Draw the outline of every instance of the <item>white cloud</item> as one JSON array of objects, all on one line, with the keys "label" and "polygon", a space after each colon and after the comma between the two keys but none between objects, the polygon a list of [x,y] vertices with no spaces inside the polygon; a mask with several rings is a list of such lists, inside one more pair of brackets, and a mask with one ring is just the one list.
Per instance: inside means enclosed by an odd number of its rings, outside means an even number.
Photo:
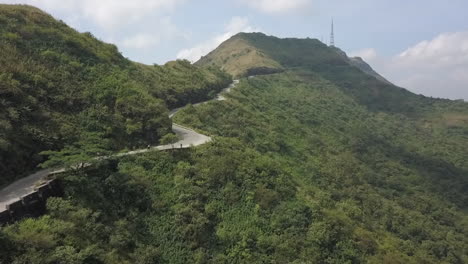
[{"label": "white cloud", "polygon": [[180,39],[188,39],[188,34],[182,32],[174,25],[169,17],[164,17],[154,22],[153,23],[153,27],[158,29],[153,32],[141,32],[131,36],[127,37],[120,41],[116,42],[120,44],[124,47],[132,49],[146,49],[153,48],[162,41],[169,41],[177,38]]},{"label": "white cloud", "polygon": [[209,40],[199,44],[192,48],[181,50],[177,55],[177,59],[187,59],[193,62],[198,60],[205,55],[220,45],[220,44],[239,32],[249,32],[260,31],[256,29],[249,25],[249,20],[244,17],[233,17],[229,23],[225,28],[225,32],[214,37]]},{"label": "white cloud", "polygon": [[365,49],[353,52],[349,54],[349,56],[354,57],[360,57],[364,60],[368,62],[372,62],[373,60],[377,58],[377,52],[376,50],[372,48],[367,48],[369,49]]},{"label": "white cloud", "polygon": [[165,42],[170,42],[175,40],[182,41],[188,39],[188,35],[177,27],[172,21],[170,17],[177,6],[190,0],[4,0],[4,2],[11,4],[30,4],[50,13],[54,16],[63,20],[72,27],[80,31],[91,31],[100,39],[109,42],[117,44],[125,56],[129,56],[133,59],[146,63],[154,63],[157,56],[163,56],[162,53],[156,53],[158,47],[163,46]]},{"label": "white cloud", "polygon": [[436,97],[455,99],[463,99],[468,100],[468,30],[467,32],[445,33],[438,36],[431,40],[426,40],[419,43],[392,57],[378,56],[374,49],[367,49],[360,52],[350,53],[356,55],[368,56],[368,62],[374,66],[376,70],[391,81],[416,93]]},{"label": "white cloud", "polygon": [[142,49],[146,49],[155,45],[160,41],[159,37],[151,34],[144,33],[140,33],[133,36],[126,38],[121,42],[124,47],[129,48]]},{"label": "white cloud", "polygon": [[423,41],[399,54],[394,60],[402,67],[409,67],[416,64],[421,66],[424,65],[426,69],[431,69],[436,68],[447,67],[468,66],[468,32],[459,32],[455,33],[444,33],[429,41]]},{"label": "white cloud", "polygon": [[156,12],[160,12],[170,10],[185,0],[7,0],[6,3],[17,3],[30,4],[44,9],[50,12],[53,11],[63,12],[71,15],[75,15],[78,13],[82,16],[93,21],[95,23],[101,27],[108,29],[124,24],[134,23],[140,20],[146,16],[151,15]]},{"label": "white cloud", "polygon": [[301,11],[304,9],[309,8],[311,4],[311,0],[240,0],[244,3],[253,8],[265,13],[272,14],[279,14],[291,12],[296,11]]}]

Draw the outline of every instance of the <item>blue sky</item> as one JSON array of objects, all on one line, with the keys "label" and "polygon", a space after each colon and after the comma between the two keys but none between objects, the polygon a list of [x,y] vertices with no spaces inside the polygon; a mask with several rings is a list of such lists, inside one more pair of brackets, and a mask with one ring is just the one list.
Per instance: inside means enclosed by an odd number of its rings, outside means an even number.
[{"label": "blue sky", "polygon": [[240,31],[261,31],[267,34],[282,37],[309,37],[323,39],[328,42],[330,31],[330,21],[333,16],[335,21],[336,45],[351,55],[361,56],[387,78],[398,85],[429,96],[468,100],[468,18],[466,14],[468,7],[468,1],[464,0],[443,1],[439,0],[379,0],[227,0],[221,1],[205,0],[24,0],[6,0],[2,3],[27,3],[43,9],[82,32],[89,31],[102,40],[116,44],[125,56],[133,60],[149,64],[156,63],[161,64],[177,58],[186,58],[193,61],[217,46],[222,41]]}]

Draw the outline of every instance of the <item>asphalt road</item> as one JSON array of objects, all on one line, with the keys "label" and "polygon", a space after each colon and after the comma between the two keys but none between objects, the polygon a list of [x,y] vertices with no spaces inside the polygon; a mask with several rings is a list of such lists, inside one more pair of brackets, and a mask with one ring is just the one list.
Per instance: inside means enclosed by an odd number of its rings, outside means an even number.
[{"label": "asphalt road", "polygon": [[[60,169],[56,171],[53,171],[46,169],[37,172],[19,180],[0,190],[0,212],[5,211],[7,205],[19,200],[24,196],[34,192],[34,188],[40,184],[49,174],[56,172],[63,172],[65,169]],[[191,129],[173,123],[172,130],[180,139],[178,142],[172,144],[156,146],[144,149],[118,154],[115,156],[126,156],[155,151],[167,150],[179,148],[188,148],[198,146],[210,142],[211,140],[210,136],[203,135]],[[219,93],[214,100],[222,101],[227,99],[222,94],[229,93],[239,82],[239,80],[234,80],[233,83]],[[170,111],[169,116],[171,118],[183,108],[178,108]],[[193,105],[195,106],[207,103],[213,100],[210,100]]]}]

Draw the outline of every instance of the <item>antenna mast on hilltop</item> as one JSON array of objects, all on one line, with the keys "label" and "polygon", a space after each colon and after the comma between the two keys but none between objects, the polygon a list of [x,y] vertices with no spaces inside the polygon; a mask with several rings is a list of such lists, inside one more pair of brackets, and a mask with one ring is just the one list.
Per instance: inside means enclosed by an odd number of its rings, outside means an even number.
[{"label": "antenna mast on hilltop", "polygon": [[335,47],[334,29],[334,22],[332,18],[331,29],[330,44],[331,47]]}]

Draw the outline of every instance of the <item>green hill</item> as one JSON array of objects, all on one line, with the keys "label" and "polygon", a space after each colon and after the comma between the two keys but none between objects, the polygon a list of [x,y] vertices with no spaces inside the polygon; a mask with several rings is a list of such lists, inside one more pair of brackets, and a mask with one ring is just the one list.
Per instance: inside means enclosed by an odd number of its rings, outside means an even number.
[{"label": "green hill", "polygon": [[[467,160],[468,124],[466,102],[455,126],[447,126],[434,119],[416,119],[404,115],[370,111],[329,81],[317,75],[311,76],[306,81],[292,72],[245,79],[234,91],[227,102],[186,109],[175,118],[177,122],[217,136],[218,144],[213,144],[211,151],[216,152],[228,161],[216,166],[198,162],[193,165],[195,181],[202,181],[213,194],[206,196],[207,204],[217,203],[214,223],[216,232],[213,239],[222,245],[221,250],[226,262],[234,255],[238,263],[264,261],[275,263],[421,263],[464,263],[468,261],[466,249],[468,224],[468,164]],[[242,142],[241,149],[255,152],[262,160],[246,161],[237,155],[228,142],[234,138]],[[225,166],[217,173],[203,174],[205,166],[211,171],[219,166]],[[223,199],[214,195],[218,191],[228,197]],[[211,252],[219,253],[219,247],[210,248]],[[250,241],[241,247],[242,241]]]},{"label": "green hill", "polygon": [[[293,71],[307,79],[307,75],[312,71],[333,83],[344,92],[351,96],[360,103],[367,106],[371,110],[419,115],[427,105],[425,99],[406,90],[395,86],[375,75],[373,70],[354,58],[348,58],[345,53],[336,48],[331,48],[316,39],[282,39],[260,33],[241,33],[234,36],[208,55],[202,58],[197,64],[202,65],[216,65],[225,69],[229,73],[235,76],[242,76],[248,73],[250,75],[262,73],[256,71],[257,68],[266,69],[266,73],[286,70]],[[242,43],[240,48],[245,52],[240,52],[234,47],[238,47],[238,43]],[[245,49],[252,52],[246,54]],[[249,63],[239,63],[245,61]]]},{"label": "green hill", "polygon": [[310,39],[281,39],[260,34],[242,34],[234,36],[196,64],[206,67],[216,65],[237,76],[253,73],[262,75],[244,79],[226,96],[227,100],[195,106],[189,105],[175,116],[176,122],[213,136],[213,142],[192,149],[152,153],[103,161],[93,167],[68,172],[58,176],[65,188],[65,197],[49,199],[46,215],[36,219],[27,219],[0,229],[0,262],[11,263],[331,263],[468,263],[468,219],[468,103],[436,99],[417,95],[379,79],[351,63],[341,51]]},{"label": "green hill", "polygon": [[163,135],[169,132],[171,123],[167,116],[167,109],[184,105],[190,102],[196,102],[206,98],[229,83],[231,78],[217,69],[202,69],[191,65],[186,61],[171,62],[163,66],[149,66],[135,63],[123,57],[114,45],[101,42],[89,33],[80,33],[36,8],[22,5],[0,5],[0,186],[34,168],[43,159],[37,154],[41,151],[51,149],[59,149],[66,145],[84,140],[88,134],[98,134],[101,138],[110,140],[108,147],[113,150],[155,143]]},{"label": "green hill", "polygon": [[[395,86],[381,78],[362,61],[359,66],[337,48],[330,48],[313,39],[281,39],[260,34],[239,34],[232,39],[243,39],[281,65],[283,72],[244,80],[233,92],[228,102],[187,109],[176,117],[177,122],[219,136],[219,139],[235,138],[274,161],[288,177],[295,189],[292,196],[283,195],[284,188],[276,185],[280,177],[267,172],[268,180],[260,179],[253,180],[257,185],[251,189],[254,194],[254,203],[262,209],[260,214],[244,211],[236,224],[223,216],[218,226],[239,232],[255,241],[248,249],[259,254],[251,258],[282,262],[341,263],[463,263],[468,261],[468,256],[464,246],[468,232],[468,197],[466,192],[468,183],[468,103],[424,97]],[[294,211],[292,203],[306,206],[312,213]],[[272,251],[260,251],[266,242]],[[277,215],[283,215],[281,224],[278,228]],[[241,207],[248,203],[244,201],[234,205]],[[227,209],[233,214],[240,214],[234,209]],[[235,228],[243,225],[245,232]],[[229,253],[235,248],[227,246]],[[311,221],[298,223],[299,219]]]},{"label": "green hill", "polygon": [[234,77],[242,77],[260,73],[269,74],[267,73],[277,72],[282,70],[281,64],[274,60],[262,50],[254,46],[246,38],[240,37],[243,35],[236,35],[229,40],[223,43],[216,49],[200,59],[196,64],[203,66],[212,66],[212,65],[220,67]]}]

